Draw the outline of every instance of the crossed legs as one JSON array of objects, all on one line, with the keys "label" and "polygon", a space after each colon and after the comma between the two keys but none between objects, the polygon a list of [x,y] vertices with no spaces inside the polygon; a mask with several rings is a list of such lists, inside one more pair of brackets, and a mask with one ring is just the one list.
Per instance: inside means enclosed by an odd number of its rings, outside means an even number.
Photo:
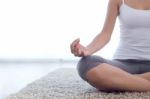
[{"label": "crossed legs", "polygon": [[120,69],[114,66],[110,65],[106,63],[103,63],[89,70],[86,74],[86,79],[88,79],[88,83],[97,88],[98,89],[106,91],[136,91],[140,92],[145,91],[150,91],[150,75],[149,71],[148,73],[134,75]]}]

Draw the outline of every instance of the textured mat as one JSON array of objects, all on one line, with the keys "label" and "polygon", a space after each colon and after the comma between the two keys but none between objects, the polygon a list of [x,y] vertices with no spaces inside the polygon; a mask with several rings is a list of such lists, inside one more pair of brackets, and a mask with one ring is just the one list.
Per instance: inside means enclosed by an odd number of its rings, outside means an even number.
[{"label": "textured mat", "polygon": [[6,99],[150,99],[150,92],[140,92],[142,93],[134,92],[113,92],[109,93],[103,92],[97,90],[81,79],[80,78],[77,73],[76,69],[72,68],[62,68],[48,74],[45,76],[29,84],[24,88],[17,93],[15,94],[13,94],[7,97]]}]

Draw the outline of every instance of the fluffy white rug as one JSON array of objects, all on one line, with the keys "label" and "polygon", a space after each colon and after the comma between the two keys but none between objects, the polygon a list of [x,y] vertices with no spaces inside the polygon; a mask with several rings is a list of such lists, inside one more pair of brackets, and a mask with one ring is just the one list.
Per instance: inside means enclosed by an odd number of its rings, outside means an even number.
[{"label": "fluffy white rug", "polygon": [[97,90],[81,79],[80,78],[77,73],[76,69],[72,68],[61,68],[39,79],[28,85],[17,93],[15,94],[13,94],[7,97],[6,99],[150,99],[150,92],[145,92],[141,93],[135,92],[113,92],[109,93],[103,92]]}]

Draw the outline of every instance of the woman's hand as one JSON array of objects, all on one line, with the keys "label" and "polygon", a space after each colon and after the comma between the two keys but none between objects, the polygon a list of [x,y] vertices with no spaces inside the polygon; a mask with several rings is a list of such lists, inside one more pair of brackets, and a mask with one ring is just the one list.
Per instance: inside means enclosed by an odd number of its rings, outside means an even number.
[{"label": "woman's hand", "polygon": [[73,41],[70,46],[71,50],[71,53],[75,55],[73,56],[84,57],[89,55],[88,49],[87,51],[87,48],[80,44],[80,39],[77,39]]}]

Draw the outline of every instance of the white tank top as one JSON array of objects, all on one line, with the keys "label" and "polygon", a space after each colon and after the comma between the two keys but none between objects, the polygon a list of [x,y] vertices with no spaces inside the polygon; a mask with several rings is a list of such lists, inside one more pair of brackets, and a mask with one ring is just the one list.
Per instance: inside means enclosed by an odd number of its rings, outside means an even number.
[{"label": "white tank top", "polygon": [[120,7],[119,12],[120,10],[119,15],[118,17],[120,22],[120,41],[117,49],[113,56],[113,59],[133,59],[146,60],[150,60],[150,10],[142,10],[133,8],[124,3],[124,0],[121,6]]}]

